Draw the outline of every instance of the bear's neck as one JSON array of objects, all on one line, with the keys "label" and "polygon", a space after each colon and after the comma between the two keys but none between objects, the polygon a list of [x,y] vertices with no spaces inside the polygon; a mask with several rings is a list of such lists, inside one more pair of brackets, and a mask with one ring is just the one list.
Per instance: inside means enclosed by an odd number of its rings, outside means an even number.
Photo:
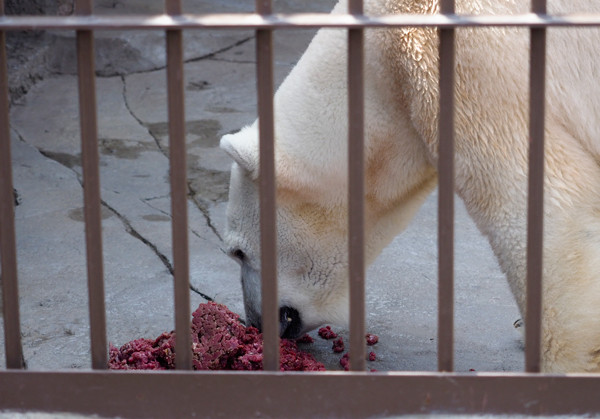
[{"label": "bear's neck", "polygon": [[[342,214],[347,213],[348,173],[347,34],[345,30],[322,30],[316,36],[305,53],[277,92],[275,100],[278,193],[330,209],[334,208]],[[393,76],[394,68],[387,61],[378,44],[384,31],[369,30],[365,34],[365,136],[367,227],[369,233],[368,254],[374,256],[397,234],[404,228],[435,184],[436,174],[430,163],[426,149],[410,118],[404,94]],[[336,9],[344,6],[341,2]]]}]

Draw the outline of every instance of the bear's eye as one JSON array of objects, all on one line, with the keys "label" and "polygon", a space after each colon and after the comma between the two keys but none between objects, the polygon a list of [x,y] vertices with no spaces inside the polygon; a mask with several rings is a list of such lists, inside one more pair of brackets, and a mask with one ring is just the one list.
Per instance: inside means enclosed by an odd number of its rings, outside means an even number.
[{"label": "bear's eye", "polygon": [[235,259],[240,262],[244,262],[245,258],[246,260],[246,256],[245,254],[241,249],[237,248],[234,248],[229,251],[229,256]]}]

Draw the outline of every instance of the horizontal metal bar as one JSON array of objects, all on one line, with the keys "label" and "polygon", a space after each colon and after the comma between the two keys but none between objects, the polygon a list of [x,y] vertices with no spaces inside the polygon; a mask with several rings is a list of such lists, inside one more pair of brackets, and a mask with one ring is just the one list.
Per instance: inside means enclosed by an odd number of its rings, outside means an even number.
[{"label": "horizontal metal bar", "polygon": [[357,373],[349,372],[301,373],[229,372],[224,371],[198,372],[183,371],[165,372],[138,371],[134,372],[100,371],[38,372],[15,371],[0,372],[0,410],[67,412],[129,418],[227,417],[370,417],[433,413],[484,414],[567,415],[600,413],[600,376],[591,374],[579,375],[508,374],[438,373]]},{"label": "horizontal metal bar", "polygon": [[158,15],[84,16],[0,16],[0,30],[58,29],[87,30],[160,29],[253,29],[337,27],[341,28],[423,26],[446,28],[468,26],[501,26],[524,27],[578,26],[600,26],[600,14],[572,14],[559,16],[543,15],[533,13],[513,15],[480,15],[476,16],[458,15],[390,15],[374,17],[369,16],[342,14],[313,13],[277,14],[264,16],[256,13],[224,13],[220,14],[203,14],[170,16],[165,14]]}]

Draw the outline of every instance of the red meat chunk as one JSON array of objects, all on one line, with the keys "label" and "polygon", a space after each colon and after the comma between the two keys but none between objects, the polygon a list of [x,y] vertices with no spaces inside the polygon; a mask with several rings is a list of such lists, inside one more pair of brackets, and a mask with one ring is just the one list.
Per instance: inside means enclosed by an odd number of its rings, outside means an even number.
[{"label": "red meat chunk", "polygon": [[326,339],[334,339],[338,337],[338,335],[332,330],[330,326],[325,326],[327,327],[323,327],[318,330],[318,334],[321,338]]},{"label": "red meat chunk", "polygon": [[378,336],[373,334],[368,333],[365,337],[366,337],[366,341],[367,345],[371,346],[377,343],[378,341]]},{"label": "red meat chunk", "polygon": [[314,340],[310,335],[306,334],[305,335],[297,339],[296,338],[296,343],[307,344],[314,343]]},{"label": "red meat chunk", "polygon": [[349,353],[345,353],[341,358],[340,360],[340,364],[344,369],[346,371],[350,370],[349,369]]},{"label": "red meat chunk", "polygon": [[[193,356],[193,368],[199,370],[216,369],[239,370],[262,370],[263,350],[262,334],[254,327],[245,327],[239,320],[239,316],[229,310],[223,305],[210,302],[206,304],[201,304],[193,314],[191,333]],[[109,369],[175,369],[175,332],[161,334],[157,339],[137,339],[120,347],[110,346]],[[282,371],[322,371],[326,368],[310,354],[299,350],[295,342],[282,339],[280,345],[280,367]]]},{"label": "red meat chunk", "polygon": [[342,337],[339,337],[333,341],[333,347],[332,345],[333,352],[339,353],[344,351],[345,347],[344,348],[344,343]]}]

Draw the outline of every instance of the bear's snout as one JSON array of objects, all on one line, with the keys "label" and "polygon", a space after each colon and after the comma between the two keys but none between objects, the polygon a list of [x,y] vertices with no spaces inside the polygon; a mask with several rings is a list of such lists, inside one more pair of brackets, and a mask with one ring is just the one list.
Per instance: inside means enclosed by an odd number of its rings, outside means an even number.
[{"label": "bear's snout", "polygon": [[[288,306],[284,306],[279,308],[280,328],[280,332],[279,334],[281,338],[290,339],[297,339],[303,331],[303,323],[299,312],[294,308]],[[248,312],[247,309],[246,316],[250,325],[256,328],[260,331],[262,331],[262,318],[260,314],[253,311]]]},{"label": "bear's snout", "polygon": [[303,328],[301,317],[298,311],[291,307],[285,306],[280,308],[280,338],[293,339],[298,338],[302,332]]}]

